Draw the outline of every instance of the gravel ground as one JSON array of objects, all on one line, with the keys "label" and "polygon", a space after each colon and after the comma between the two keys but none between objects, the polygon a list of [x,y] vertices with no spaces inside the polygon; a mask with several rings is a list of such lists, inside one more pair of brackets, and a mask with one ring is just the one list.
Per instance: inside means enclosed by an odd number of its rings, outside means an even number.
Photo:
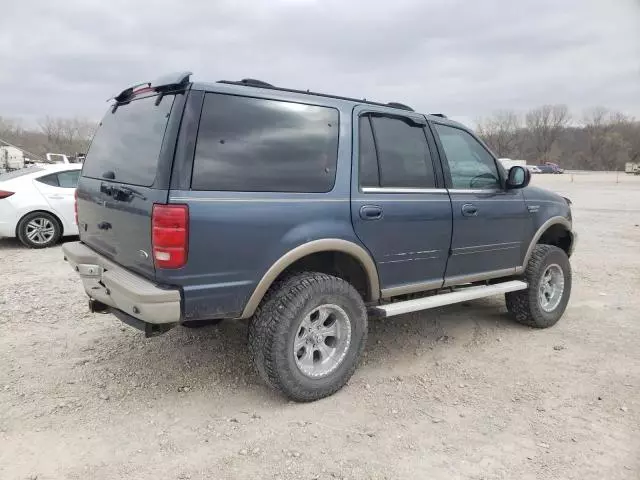
[{"label": "gravel ground", "polygon": [[553,328],[537,332],[509,321],[502,298],[487,299],[372,323],[365,359],[348,385],[333,397],[310,404],[291,404],[264,386],[254,373],[246,351],[246,322],[229,322],[194,332],[180,327],[152,340],[108,315],[89,314],[79,280],[62,259],[60,247],[32,252],[12,240],[0,239],[0,479],[205,479],[250,478],[311,479],[354,478],[391,479],[639,479],[640,471],[640,178],[602,174],[535,177],[535,182],[571,197],[580,238],[574,258],[574,294],[564,318]]}]

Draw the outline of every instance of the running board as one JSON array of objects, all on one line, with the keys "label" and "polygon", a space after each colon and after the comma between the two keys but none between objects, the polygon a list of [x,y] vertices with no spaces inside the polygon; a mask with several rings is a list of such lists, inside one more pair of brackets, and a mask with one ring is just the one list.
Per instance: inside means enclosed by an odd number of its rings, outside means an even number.
[{"label": "running board", "polygon": [[371,309],[372,314],[379,317],[388,317],[462,302],[525,289],[529,286],[525,281],[513,280],[504,282],[490,285],[485,285],[468,287],[449,293],[438,294],[423,298],[393,303],[377,306]]}]

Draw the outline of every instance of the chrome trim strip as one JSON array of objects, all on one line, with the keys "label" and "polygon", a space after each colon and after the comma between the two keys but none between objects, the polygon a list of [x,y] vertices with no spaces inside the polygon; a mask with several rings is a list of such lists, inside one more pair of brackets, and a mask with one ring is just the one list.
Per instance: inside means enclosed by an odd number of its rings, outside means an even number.
[{"label": "chrome trim strip", "polygon": [[171,197],[169,202],[223,202],[246,203],[293,203],[338,202],[349,202],[350,198],[269,198],[242,198],[220,197]]},{"label": "chrome trim strip", "polygon": [[465,250],[480,249],[484,247],[495,247],[511,245],[512,246],[516,246],[520,245],[521,242],[503,242],[501,243],[476,245],[467,247],[461,247],[454,249],[454,252],[462,250]]},{"label": "chrome trim strip", "polygon": [[362,193],[369,193],[400,194],[427,193],[436,193],[440,194],[447,193],[447,190],[443,188],[422,188],[382,187],[363,187],[361,189]]},{"label": "chrome trim strip", "polygon": [[449,277],[445,277],[444,286],[445,287],[480,281],[489,280],[495,278],[511,276],[516,274],[516,267],[485,272]]},{"label": "chrome trim strip", "polygon": [[492,195],[505,192],[503,190],[493,189],[449,189],[448,192],[455,194],[492,194]]},{"label": "chrome trim strip", "polygon": [[421,282],[409,284],[383,289],[381,291],[381,298],[389,298],[400,295],[413,293],[437,289],[441,288],[443,283],[441,279],[424,282]]},{"label": "chrome trim strip", "polygon": [[478,254],[487,252],[500,251],[508,250],[512,249],[519,248],[519,246],[504,246],[506,247],[502,247],[487,249],[481,249],[473,251],[467,251],[459,252],[453,251],[452,256],[470,255],[474,254]]}]

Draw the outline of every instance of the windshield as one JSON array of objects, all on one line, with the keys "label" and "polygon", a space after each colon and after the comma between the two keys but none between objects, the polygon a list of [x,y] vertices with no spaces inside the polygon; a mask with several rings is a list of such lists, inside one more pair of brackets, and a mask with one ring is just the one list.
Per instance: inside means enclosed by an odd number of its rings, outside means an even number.
[{"label": "windshield", "polygon": [[16,178],[43,170],[43,168],[33,166],[35,167],[30,167],[10,172],[0,174],[0,182],[11,180]]},{"label": "windshield", "polygon": [[159,155],[169,115],[175,96],[164,96],[157,106],[158,96],[147,97],[132,101],[128,104],[118,106],[114,113],[111,108],[104,117],[94,137],[84,163],[83,176],[102,179],[109,178],[121,183],[143,186],[151,186],[155,179]]}]

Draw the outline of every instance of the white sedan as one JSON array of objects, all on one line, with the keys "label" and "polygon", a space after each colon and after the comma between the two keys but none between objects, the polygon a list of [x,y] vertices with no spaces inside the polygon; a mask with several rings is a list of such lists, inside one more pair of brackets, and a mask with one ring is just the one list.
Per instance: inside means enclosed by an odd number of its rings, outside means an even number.
[{"label": "white sedan", "polygon": [[37,166],[0,174],[0,237],[16,237],[25,245],[32,248],[43,248],[56,244],[62,236],[77,235],[78,231],[75,219],[75,192],[82,166],[81,164],[68,164],[42,167]]}]

